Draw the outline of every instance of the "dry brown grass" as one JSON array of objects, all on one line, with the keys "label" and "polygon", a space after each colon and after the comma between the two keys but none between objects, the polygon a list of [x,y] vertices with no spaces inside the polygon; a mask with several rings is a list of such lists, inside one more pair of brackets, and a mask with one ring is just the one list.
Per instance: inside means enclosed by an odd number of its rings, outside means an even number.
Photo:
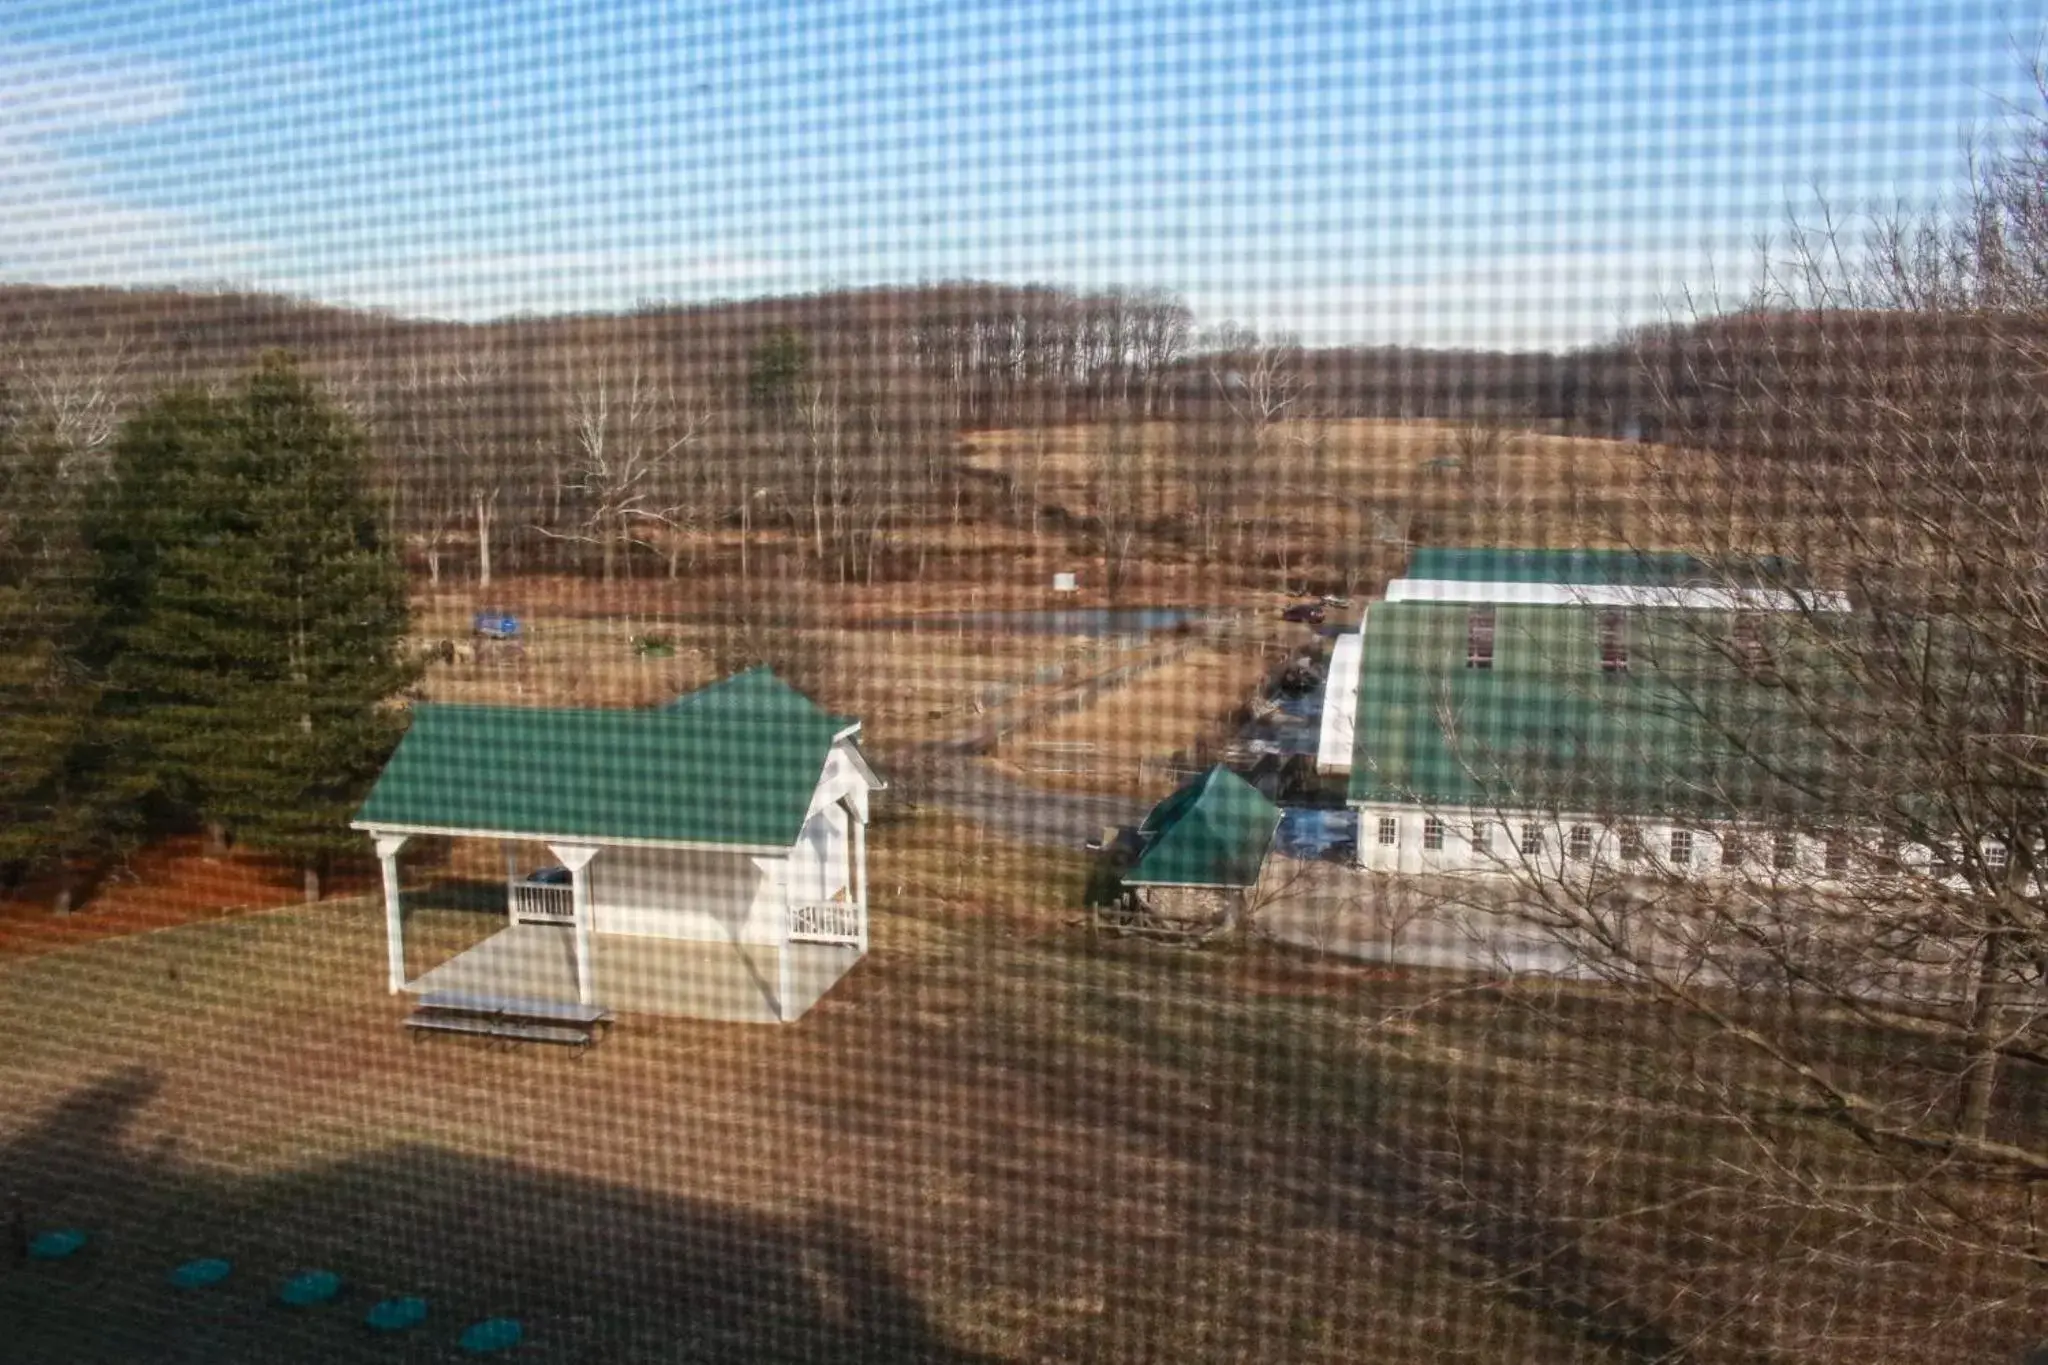
[{"label": "dry brown grass", "polygon": [[[1224,554],[1242,567],[1247,544],[1253,541],[1326,568],[1363,555],[1368,579],[1399,566],[1400,551],[1372,554],[1372,546],[1383,534],[1446,543],[1595,546],[1623,543],[1643,533],[1648,487],[1644,446],[1519,430],[1482,470],[1437,470],[1428,463],[1455,450],[1455,427],[1435,421],[1356,420],[1284,423],[1274,434],[1274,455],[1239,515],[1263,531],[1231,541]],[[1105,427],[1084,425],[1046,430],[1001,430],[967,437],[968,467],[1013,483],[1023,502],[1056,505],[1086,516]],[[1179,452],[1186,432],[1162,421],[1140,429],[1133,475],[1144,485],[1147,512],[1167,519],[1185,514],[1191,502]]]},{"label": "dry brown grass", "polygon": [[[787,633],[824,657],[830,680],[818,700],[862,719],[866,740],[882,747],[945,738],[971,726],[996,699],[1026,690],[1049,664],[1084,670],[1107,656],[1104,644],[1080,638],[993,634],[932,626],[919,629],[793,629]],[[637,707],[655,705],[717,678],[718,627],[547,614],[525,617],[523,652],[515,656],[486,652],[473,659],[431,665],[420,686],[427,700],[541,706]],[[422,612],[415,635],[421,640],[466,639],[470,616],[443,608]],[[675,654],[666,658],[641,657],[634,649],[635,637],[655,631],[673,638]]]},{"label": "dry brown grass", "polygon": [[[1652,1013],[1611,992],[1540,984],[1483,993],[1264,956],[1089,946],[1070,922],[1084,870],[1077,858],[1009,845],[957,824],[915,822],[875,830],[876,951],[800,1025],[777,1030],[629,1017],[590,1058],[405,1040],[381,984],[381,918],[368,904],[293,909],[0,964],[0,1185],[22,1189],[31,1226],[84,1226],[97,1247],[80,1265],[0,1273],[0,1316],[21,1359],[393,1360],[394,1346],[361,1330],[359,1312],[382,1293],[427,1293],[435,1315],[413,1358],[438,1358],[461,1323],[502,1312],[527,1320],[526,1360],[777,1359],[1491,1361],[1592,1365],[1684,1356],[1705,1365],[1769,1358],[1769,1338],[1802,1323],[1835,1333],[1798,1357],[1822,1365],[1998,1359],[2040,1303],[2022,1292],[2005,1309],[1932,1333],[1948,1270],[1908,1243],[1868,1257],[1851,1241],[1795,1276],[1772,1275],[1774,1247],[1796,1216],[1729,1202],[1673,1206],[1634,1224],[1604,1221],[1623,1207],[1661,1209],[1679,1175],[1707,1174],[1741,1137],[1699,1120],[1672,1086],[1632,1090],[1621,1056],[1662,1036]],[[299,1316],[263,1304],[282,1275],[312,1264],[337,1269],[349,1285],[343,1306]],[[200,1253],[231,1256],[235,1277],[208,1297],[171,1295],[163,1272]],[[476,933],[476,915],[418,910],[413,945],[424,960]]]},{"label": "dry brown grass", "polygon": [[1014,735],[997,748],[995,757],[1027,780],[1045,785],[1150,797],[1162,796],[1174,783],[1163,767],[1165,760],[1204,744],[1215,750],[1228,740],[1233,715],[1256,695],[1273,657],[1259,639],[1199,644],[1179,660],[1147,673],[1128,686],[1103,694],[1093,705]]}]

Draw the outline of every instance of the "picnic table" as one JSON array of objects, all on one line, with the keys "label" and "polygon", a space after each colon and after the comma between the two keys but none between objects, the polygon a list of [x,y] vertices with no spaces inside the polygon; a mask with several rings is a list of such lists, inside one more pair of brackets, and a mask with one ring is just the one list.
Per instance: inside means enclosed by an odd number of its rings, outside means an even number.
[{"label": "picnic table", "polygon": [[588,1047],[602,1029],[607,1035],[615,1017],[610,1010],[582,1004],[437,992],[419,997],[414,1014],[403,1021],[416,1039],[428,1032],[459,1033],[516,1042],[546,1042]]}]

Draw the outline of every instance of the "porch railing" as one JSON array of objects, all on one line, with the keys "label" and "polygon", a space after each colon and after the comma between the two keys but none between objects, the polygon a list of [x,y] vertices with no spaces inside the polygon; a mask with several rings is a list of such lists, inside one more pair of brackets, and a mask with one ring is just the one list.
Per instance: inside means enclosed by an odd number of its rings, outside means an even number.
[{"label": "porch railing", "polygon": [[804,941],[859,944],[861,907],[851,901],[823,901],[792,904],[789,908],[789,938],[793,941]]},{"label": "porch railing", "polygon": [[565,923],[574,919],[573,892],[571,886],[517,882],[509,886],[511,915],[517,921],[551,923]]}]

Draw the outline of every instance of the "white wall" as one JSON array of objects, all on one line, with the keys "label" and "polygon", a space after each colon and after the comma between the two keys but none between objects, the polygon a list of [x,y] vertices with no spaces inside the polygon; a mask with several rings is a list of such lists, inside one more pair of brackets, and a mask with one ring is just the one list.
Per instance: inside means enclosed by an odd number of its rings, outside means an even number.
[{"label": "white wall", "polygon": [[[1642,855],[1634,860],[1622,858],[1621,832],[1594,819],[1539,813],[1493,811],[1481,814],[1453,807],[1434,813],[1414,805],[1359,804],[1358,866],[1372,870],[1397,873],[1516,874],[1531,870],[1554,875],[1589,863],[1659,875],[1681,870],[1673,861],[1671,836],[1676,829],[1691,833],[1691,860],[1683,870],[1702,879],[1737,876],[1768,877],[1774,872],[1800,878],[1803,884],[1827,886],[1825,841],[1802,835],[1793,835],[1794,867],[1780,870],[1775,867],[1775,831],[1644,821],[1632,825],[1641,837]],[[1582,860],[1570,855],[1570,833],[1582,825],[1591,836],[1590,858]],[[1742,865],[1723,866],[1723,839],[1732,832],[1741,840]],[[1519,850],[1523,831],[1532,826],[1541,833],[1542,852],[1526,857]],[[1433,814],[1444,823],[1440,849],[1426,848],[1428,819]],[[1489,852],[1475,850],[1471,835],[1475,823],[1487,827]],[[1395,820],[1395,843],[1380,843],[1380,820]]]},{"label": "white wall", "polygon": [[779,943],[782,937],[784,859],[737,853],[604,846],[588,866],[595,932],[720,942]]},{"label": "white wall", "polygon": [[852,821],[867,819],[870,774],[848,740],[840,742],[829,753],[797,843],[784,855],[604,846],[589,865],[594,932],[702,941],[776,944],[782,941],[786,901],[826,900],[841,890],[853,894]]}]

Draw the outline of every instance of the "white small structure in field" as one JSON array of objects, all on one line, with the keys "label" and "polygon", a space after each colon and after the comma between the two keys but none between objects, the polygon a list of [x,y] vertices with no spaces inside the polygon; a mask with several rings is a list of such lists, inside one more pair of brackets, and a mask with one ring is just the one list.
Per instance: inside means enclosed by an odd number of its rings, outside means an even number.
[{"label": "white small structure in field", "polygon": [[[568,1004],[693,1017],[779,1021],[796,1019],[865,954],[869,937],[865,837],[869,795],[883,786],[857,747],[858,720],[830,715],[767,670],[755,668],[646,711],[424,704],[352,825],[374,837],[383,868],[390,991]],[[414,836],[498,839],[506,846],[506,927],[414,980],[407,975],[397,853]],[[523,874],[518,845],[543,845],[555,865]]]},{"label": "white small structure in field", "polygon": [[1077,574],[1072,572],[1055,573],[1053,580],[1053,591],[1059,593],[1078,593],[1078,583]]}]

